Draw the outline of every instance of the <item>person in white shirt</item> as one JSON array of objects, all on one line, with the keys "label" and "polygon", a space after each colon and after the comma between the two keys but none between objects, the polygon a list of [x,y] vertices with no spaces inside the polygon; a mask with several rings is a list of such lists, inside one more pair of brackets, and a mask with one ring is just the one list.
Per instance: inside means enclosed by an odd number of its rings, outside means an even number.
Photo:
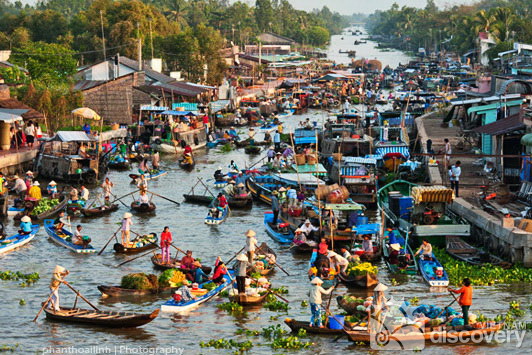
[{"label": "person in white shirt", "polygon": [[146,192],[141,190],[140,193],[138,200],[137,200],[139,204],[149,204],[149,198],[146,193]]},{"label": "person in white shirt", "polygon": [[331,293],[334,289],[334,286],[326,290],[321,287],[323,281],[318,277],[314,277],[311,282],[311,288],[309,292],[309,301],[311,310],[311,314],[310,326],[312,327],[317,326],[315,327],[323,328],[322,321],[322,311],[321,307],[322,303],[322,294],[327,295]]},{"label": "person in white shirt", "polygon": [[444,149],[446,164],[448,166],[450,162],[450,156],[452,153],[452,149],[449,139],[445,138],[444,140],[445,144]]},{"label": "person in white shirt", "polygon": [[84,186],[81,186],[80,190],[81,194],[81,199],[85,201],[88,201],[90,193],[88,189]]},{"label": "person in white shirt", "polygon": [[258,247],[258,243],[256,237],[255,239],[256,233],[252,230],[248,230],[246,233],[246,244],[245,249],[247,253],[248,259],[249,262],[252,263],[254,259],[255,253],[256,248]]},{"label": "person in white shirt", "polygon": [[308,218],[299,228],[304,235],[305,235],[307,239],[315,240],[314,234],[316,234],[313,232],[319,231],[319,228],[316,227],[312,225],[310,220]]},{"label": "person in white shirt", "polygon": [[455,191],[455,196],[459,198],[459,178],[461,174],[461,163],[462,162],[458,161],[453,165],[452,164],[450,171],[449,170],[451,190],[452,189],[456,190]]}]

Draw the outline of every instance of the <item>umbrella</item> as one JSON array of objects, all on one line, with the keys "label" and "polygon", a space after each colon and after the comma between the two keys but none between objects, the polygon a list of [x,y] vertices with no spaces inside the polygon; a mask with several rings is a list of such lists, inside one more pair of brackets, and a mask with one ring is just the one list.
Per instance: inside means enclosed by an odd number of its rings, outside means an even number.
[{"label": "umbrella", "polygon": [[82,117],[86,119],[99,120],[101,119],[100,115],[99,115],[93,110],[87,107],[81,107],[83,108],[78,108],[72,111],[72,115]]}]

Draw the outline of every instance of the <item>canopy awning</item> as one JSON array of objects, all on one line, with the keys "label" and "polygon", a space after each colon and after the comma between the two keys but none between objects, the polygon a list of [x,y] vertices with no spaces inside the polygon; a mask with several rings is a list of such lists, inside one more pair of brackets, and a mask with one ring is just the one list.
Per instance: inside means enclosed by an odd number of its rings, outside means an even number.
[{"label": "canopy awning", "polygon": [[301,165],[293,164],[292,167],[297,173],[302,174],[311,174],[319,176],[325,176],[327,175],[327,171],[325,167],[321,164],[307,164]]},{"label": "canopy awning", "polygon": [[22,116],[14,114],[12,114],[0,111],[0,121],[7,123],[13,123],[17,121],[21,121],[23,120]]},{"label": "canopy awning", "polygon": [[364,210],[364,206],[357,203],[347,203],[343,204],[327,204],[325,205],[325,209],[329,210],[348,211],[360,210]]},{"label": "canopy awning", "polygon": [[280,180],[288,183],[289,182],[295,182],[304,185],[324,185],[325,183],[324,181],[310,174],[283,173],[279,173],[281,174],[276,175],[279,179]]},{"label": "canopy awning", "polygon": [[145,111],[165,111],[169,109],[168,107],[161,106],[145,105],[141,105],[140,108],[140,110]]},{"label": "canopy awning", "polygon": [[82,107],[71,111],[74,116],[76,116],[81,117],[85,119],[100,120],[101,116],[96,112],[92,109],[87,107]]},{"label": "canopy awning", "polygon": [[515,131],[524,128],[531,123],[527,120],[524,120],[519,113],[518,113],[505,118],[494,122],[489,124],[474,128],[473,131],[484,134],[493,135],[501,135]]},{"label": "canopy awning", "polygon": [[180,116],[196,116],[193,112],[189,111],[181,111],[167,110],[162,112],[161,111],[161,115],[165,115]]},{"label": "canopy awning", "polygon": [[89,142],[94,141],[94,138],[88,136],[85,132],[81,131],[58,131],[55,136],[50,139],[51,141],[72,142]]}]

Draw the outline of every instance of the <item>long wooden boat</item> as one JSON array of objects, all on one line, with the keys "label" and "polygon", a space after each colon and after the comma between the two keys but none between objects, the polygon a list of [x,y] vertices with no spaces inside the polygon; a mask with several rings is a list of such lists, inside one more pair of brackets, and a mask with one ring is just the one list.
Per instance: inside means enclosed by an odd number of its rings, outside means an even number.
[{"label": "long wooden boat", "polygon": [[[258,256],[260,255],[271,254],[275,256],[277,259],[277,255],[274,250],[269,247],[266,242],[264,242],[255,250],[256,256],[255,261],[260,261],[259,257]],[[271,264],[267,263],[269,264],[263,269],[259,272],[262,276],[266,276],[273,272],[275,268],[275,264]],[[250,273],[254,271],[250,268],[247,273]]]},{"label": "long wooden boat", "polygon": [[[403,180],[396,180],[378,190],[377,197],[378,206],[403,234],[412,232],[412,237],[416,238],[421,242],[422,239],[427,239],[434,246],[445,247],[445,236],[466,236],[470,235],[470,225],[450,213],[447,208],[447,204],[452,200],[452,191],[442,186],[422,187],[419,185]],[[412,194],[414,187],[418,191],[425,189],[421,194],[421,199],[414,199]],[[403,202],[407,203],[403,206],[400,206]]]},{"label": "long wooden boat", "polygon": [[49,238],[57,244],[66,248],[76,253],[88,254],[89,253],[95,253],[96,249],[92,246],[90,244],[86,246],[77,245],[67,240],[67,238],[72,238],[73,234],[64,228],[59,232],[54,228],[54,220],[46,219],[44,222],[44,226]]},{"label": "long wooden boat", "polygon": [[32,231],[28,234],[22,235],[18,233],[12,236],[6,238],[0,241],[0,254],[3,254],[19,248],[28,243],[33,239],[39,230],[40,226],[37,224],[32,224]]},{"label": "long wooden boat", "polygon": [[115,298],[126,297],[141,297],[153,295],[158,294],[169,294],[178,289],[177,287],[173,287],[152,289],[141,290],[133,289],[128,289],[117,286],[100,285],[96,288],[101,292],[103,297],[111,297]]},{"label": "long wooden boat", "polygon": [[137,202],[139,201],[133,201],[130,206],[132,210],[138,213],[147,213],[155,211],[156,207],[156,205],[152,202],[146,203],[148,204]]},{"label": "long wooden boat", "polygon": [[[385,333],[380,336],[384,336],[387,342],[395,342],[399,345],[414,341],[428,341],[435,344],[450,343],[456,343],[456,340],[459,338],[461,342],[482,339],[482,337],[499,331],[502,327],[504,323],[497,323],[497,324],[484,328],[480,329],[464,330],[446,329],[443,327],[425,328],[424,331],[412,331],[412,326],[405,328],[409,333],[403,333],[395,332],[391,334]],[[371,333],[366,330],[344,330],[350,341],[357,342],[369,343],[373,337],[377,342],[376,333]]]},{"label": "long wooden boat", "polygon": [[394,241],[398,243],[401,247],[400,253],[398,258],[400,258],[399,264],[394,264],[390,263],[389,258],[392,251],[390,245],[390,232],[384,234],[385,235],[382,240],[382,248],[385,262],[390,272],[395,273],[402,273],[406,274],[413,275],[417,274],[418,270],[417,258],[414,257],[414,254],[409,243],[405,239],[401,237],[394,237]]},{"label": "long wooden boat", "polygon": [[265,294],[257,296],[252,296],[244,294],[242,294],[230,295],[229,298],[231,302],[235,302],[243,306],[254,306],[262,304],[268,295],[268,293],[265,293]]},{"label": "long wooden boat", "polygon": [[[234,196],[228,197],[228,203],[230,208],[237,209],[244,209],[251,208],[253,204],[253,198],[250,193],[244,196],[232,197]],[[183,194],[185,201],[189,203],[194,203],[204,205],[210,205],[214,199],[214,196],[201,195]]]},{"label": "long wooden boat", "polygon": [[118,204],[113,204],[109,207],[104,209],[101,208],[103,207],[90,208],[86,208],[81,210],[81,213],[86,217],[97,217],[109,214],[115,211],[119,208]]},{"label": "long wooden boat", "polygon": [[[156,269],[162,270],[173,269],[178,269],[184,273],[189,273],[193,271],[193,269],[182,268],[180,263],[177,258],[170,258],[170,263],[162,263],[162,258],[161,254],[156,254],[151,257],[152,263]],[[208,266],[202,266],[201,268],[204,273],[208,275],[212,270],[212,268]]]},{"label": "long wooden boat", "polygon": [[304,187],[306,191],[310,192],[316,189],[320,185],[326,184],[324,181],[310,174],[303,174],[281,173],[283,174],[269,175],[262,175],[250,177],[246,180],[246,188],[252,193],[254,197],[269,205],[271,204],[271,198],[273,190],[277,190],[281,187],[287,188],[291,186],[297,189]]},{"label": "long wooden boat", "polygon": [[358,304],[348,302],[345,300],[343,296],[338,296],[336,297],[339,307],[342,309],[350,315],[355,315],[361,317],[367,317],[367,311],[362,311],[357,309]]},{"label": "long wooden boat", "polygon": [[[357,254],[362,261],[373,262],[379,261],[381,258],[383,253],[381,240],[382,238],[381,223],[372,223],[370,224],[359,224],[352,227],[352,232],[357,235],[357,239],[367,236],[371,239],[373,247],[373,253],[362,252]],[[356,242],[356,244],[360,244],[361,247],[362,242]]]},{"label": "long wooden boat", "polygon": [[150,233],[149,235],[141,236],[137,237],[130,242],[131,246],[127,247],[119,243],[115,243],[113,246],[114,251],[118,254],[134,254],[149,250],[158,247],[157,243],[158,239],[156,233]]},{"label": "long wooden boat", "polygon": [[455,258],[466,262],[473,265],[484,265],[489,264],[506,268],[510,267],[512,264],[492,254],[483,251],[470,245],[461,238],[456,236],[446,236],[446,251]]},{"label": "long wooden boat", "polygon": [[312,253],[314,249],[315,249],[319,246],[315,245],[311,245],[307,243],[293,243],[290,248],[291,252],[295,254],[308,254]]},{"label": "long wooden boat", "polygon": [[281,244],[291,244],[294,238],[294,234],[289,227],[286,231],[279,230],[278,226],[273,225],[273,212],[264,212],[264,225],[267,233],[272,239]]},{"label": "long wooden boat", "polygon": [[204,222],[205,224],[212,225],[218,225],[224,222],[228,216],[229,212],[229,208],[227,205],[217,218],[212,217],[210,213],[205,217]]},{"label": "long wooden boat", "polygon": [[[176,302],[173,298],[164,303],[161,307],[161,312],[182,313],[192,310],[197,307],[213,298],[228,287],[233,281],[233,277],[234,273],[232,270],[228,270],[228,274],[224,275],[224,282],[217,286],[213,289],[201,296],[196,297],[186,302],[182,301]],[[211,280],[206,282],[199,285],[199,288],[203,288],[206,284],[213,283]]]},{"label": "long wooden boat", "polygon": [[345,285],[349,288],[365,288],[367,289],[375,287],[379,283],[377,275],[368,273],[366,275],[354,276],[348,276],[341,273],[338,275],[338,279]]},{"label": "long wooden boat", "polygon": [[105,311],[99,310],[100,311],[75,308],[71,308],[61,307],[59,313],[49,308],[44,309],[47,319],[64,322],[88,324],[102,327],[117,328],[130,328],[142,326],[154,320],[159,315],[159,310],[157,309],[148,314],[143,314],[128,312]]},{"label": "long wooden boat", "polygon": [[292,319],[285,319],[285,324],[290,328],[292,332],[297,333],[300,329],[304,329],[307,333],[311,334],[332,335],[339,335],[343,334],[343,329],[333,329],[325,327],[323,328],[315,327],[311,327],[308,321],[299,321]]},{"label": "long wooden boat", "polygon": [[[49,210],[36,215],[28,214],[32,220],[36,221],[38,220],[42,220],[56,216],[59,212],[65,209],[68,203],[68,199],[65,195],[61,195],[59,204]],[[22,210],[15,214],[14,220],[19,220],[25,215],[27,215],[26,208],[22,209]]]},{"label": "long wooden boat", "polygon": [[443,267],[441,263],[437,260],[434,254],[432,254],[432,260],[424,260],[421,256],[418,261],[419,265],[420,272],[423,278],[430,286],[435,287],[447,287],[449,284],[448,276],[444,268],[443,271],[442,276],[436,276],[436,267]]}]

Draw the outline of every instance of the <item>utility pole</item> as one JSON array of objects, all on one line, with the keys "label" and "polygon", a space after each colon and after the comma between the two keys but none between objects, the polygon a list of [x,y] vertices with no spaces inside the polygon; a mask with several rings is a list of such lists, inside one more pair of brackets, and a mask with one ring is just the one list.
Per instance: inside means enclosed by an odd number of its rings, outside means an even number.
[{"label": "utility pole", "polygon": [[153,61],[154,56],[154,52],[153,41],[151,19],[149,23],[150,37],[151,54],[151,58]]},{"label": "utility pole", "polygon": [[103,52],[103,56],[104,62],[106,59],[106,51],[105,40],[104,29],[103,16],[103,12],[104,11],[100,10],[100,14],[101,30],[102,44]]},{"label": "utility pole", "polygon": [[137,48],[138,50],[138,55],[139,71],[142,71],[143,67],[142,62],[142,41],[140,35],[140,26],[138,22],[137,23],[137,28],[138,44]]}]

